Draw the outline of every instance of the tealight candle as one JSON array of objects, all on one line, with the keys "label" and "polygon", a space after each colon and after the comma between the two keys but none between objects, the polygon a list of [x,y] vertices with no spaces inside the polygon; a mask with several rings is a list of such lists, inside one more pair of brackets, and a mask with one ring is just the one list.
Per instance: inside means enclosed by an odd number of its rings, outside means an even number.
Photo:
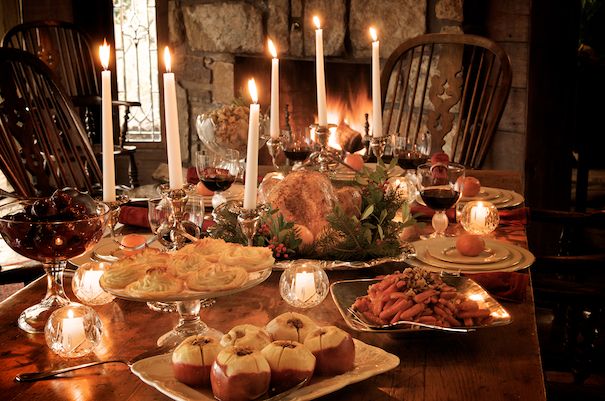
[{"label": "tealight candle", "polygon": [[76,271],[72,280],[72,288],[75,295],[82,303],[89,305],[103,305],[113,301],[115,297],[103,290],[103,289],[100,285],[99,280],[107,267],[106,263],[90,262],[81,265]]},{"label": "tealight candle", "polygon": [[51,350],[61,356],[70,358],[83,356],[93,351],[101,341],[102,333],[102,324],[96,312],[91,307],[76,303],[71,303],[54,311],[50,316],[45,326],[45,338],[48,345]]},{"label": "tealight candle", "polygon": [[316,263],[307,262],[309,263],[296,263],[286,269],[281,275],[279,285],[281,297],[289,304],[295,307],[302,308],[309,308],[319,305],[325,298],[329,290],[329,280],[327,275],[323,269]]},{"label": "tealight candle", "polygon": [[498,210],[491,202],[483,201],[473,201],[467,203],[462,210],[460,218],[460,223],[466,231],[472,234],[482,235],[491,233],[496,229],[499,223],[499,215]]}]

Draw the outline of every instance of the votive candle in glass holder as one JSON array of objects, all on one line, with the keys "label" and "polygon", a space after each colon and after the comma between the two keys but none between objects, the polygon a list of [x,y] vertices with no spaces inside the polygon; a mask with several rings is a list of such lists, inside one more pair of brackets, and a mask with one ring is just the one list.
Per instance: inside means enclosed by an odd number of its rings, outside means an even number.
[{"label": "votive candle in glass holder", "polygon": [[66,358],[74,358],[84,356],[93,351],[101,341],[102,333],[102,324],[97,313],[91,307],[76,303],[71,303],[58,309],[51,314],[45,326],[45,339],[50,349],[57,354]]},{"label": "votive candle in glass holder", "polygon": [[499,223],[499,216],[498,209],[491,202],[485,201],[470,201],[463,207],[460,218],[460,222],[463,228],[469,233],[479,235],[489,234],[495,230]]},{"label": "votive candle in glass holder", "polygon": [[325,271],[320,267],[318,263],[309,262],[303,263],[295,263],[289,267],[281,274],[279,286],[281,297],[290,305],[299,308],[310,308],[318,305],[324,300],[328,293],[329,289],[329,280]]},{"label": "votive candle in glass holder", "polygon": [[108,265],[103,262],[89,262],[81,265],[76,271],[72,280],[72,288],[75,295],[81,302],[87,305],[103,305],[113,301],[115,297],[104,290],[100,285],[100,278]]}]

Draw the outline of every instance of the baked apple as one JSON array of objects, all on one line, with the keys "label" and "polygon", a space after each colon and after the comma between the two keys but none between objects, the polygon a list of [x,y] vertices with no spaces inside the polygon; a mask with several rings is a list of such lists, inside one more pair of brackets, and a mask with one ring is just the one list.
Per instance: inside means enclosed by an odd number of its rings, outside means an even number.
[{"label": "baked apple", "polygon": [[172,357],[172,365],[175,378],[182,383],[192,386],[208,386],[210,382],[210,373],[212,365],[222,347],[216,338],[200,335],[195,335],[187,338],[181,342],[173,352]]},{"label": "baked apple", "polygon": [[271,370],[267,361],[260,352],[248,347],[230,346],[225,348],[218,354],[211,371],[210,376],[211,385],[214,396],[221,401],[246,401],[255,399],[268,391],[271,377]]},{"label": "baked apple", "polygon": [[312,331],[318,327],[314,321],[306,316],[295,312],[286,312],[276,317],[266,325],[266,329],[271,335],[274,340],[286,340],[297,341],[303,343],[308,333]]},{"label": "baked apple", "polygon": [[234,327],[226,334],[221,338],[220,343],[223,347],[232,346],[236,346],[249,347],[259,351],[272,342],[270,334],[265,329],[249,324],[243,324]]},{"label": "baked apple", "polygon": [[316,358],[316,366],[315,371],[321,375],[336,375],[344,373],[354,368],[355,352],[355,348],[353,340],[350,334],[335,326],[324,326],[316,329],[307,335],[303,345],[310,350]]},{"label": "baked apple", "polygon": [[311,377],[315,368],[316,358],[311,352],[300,343],[295,341],[279,340],[281,341],[275,341],[266,346],[261,352],[269,364],[271,371],[271,388],[278,392],[284,391]]}]

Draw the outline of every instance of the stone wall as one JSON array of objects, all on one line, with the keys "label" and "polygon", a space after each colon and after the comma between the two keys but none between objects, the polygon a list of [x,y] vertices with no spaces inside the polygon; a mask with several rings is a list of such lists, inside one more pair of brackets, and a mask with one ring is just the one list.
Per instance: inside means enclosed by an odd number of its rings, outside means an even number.
[{"label": "stone wall", "polygon": [[235,56],[266,57],[266,37],[272,37],[282,58],[313,59],[315,52],[314,27],[312,23],[312,15],[319,15],[324,29],[324,52],[328,59],[369,63],[371,48],[367,30],[370,25],[376,26],[380,35],[381,53],[385,58],[404,40],[427,32],[427,17],[440,21],[440,25],[449,26],[459,30],[462,12],[462,0],[438,0],[434,10],[427,12],[427,1],[409,0],[168,0],[169,45],[175,50],[174,70],[180,87],[179,108],[183,141],[183,156],[186,161],[196,141],[195,130],[195,117],[222,104],[229,103],[235,98],[234,71]]}]

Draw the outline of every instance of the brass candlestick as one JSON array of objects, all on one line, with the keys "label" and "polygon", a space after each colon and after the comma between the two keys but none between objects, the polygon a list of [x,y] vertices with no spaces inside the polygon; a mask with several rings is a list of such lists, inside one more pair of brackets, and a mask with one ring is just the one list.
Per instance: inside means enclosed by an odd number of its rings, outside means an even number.
[{"label": "brass candlestick", "polygon": [[188,241],[196,241],[201,235],[201,230],[197,225],[184,219],[185,209],[188,199],[188,193],[192,191],[195,186],[187,184],[182,188],[176,189],[172,189],[165,184],[160,186],[160,190],[163,196],[166,196],[171,203],[172,207],[172,225],[163,230],[157,232],[158,239],[168,236],[171,239],[169,244],[173,250],[177,250],[183,247]]},{"label": "brass candlestick", "polygon": [[258,208],[254,209],[247,209],[241,208],[237,220],[240,227],[243,233],[247,237],[248,246],[253,246],[253,238],[257,231],[260,219],[260,213]]}]

